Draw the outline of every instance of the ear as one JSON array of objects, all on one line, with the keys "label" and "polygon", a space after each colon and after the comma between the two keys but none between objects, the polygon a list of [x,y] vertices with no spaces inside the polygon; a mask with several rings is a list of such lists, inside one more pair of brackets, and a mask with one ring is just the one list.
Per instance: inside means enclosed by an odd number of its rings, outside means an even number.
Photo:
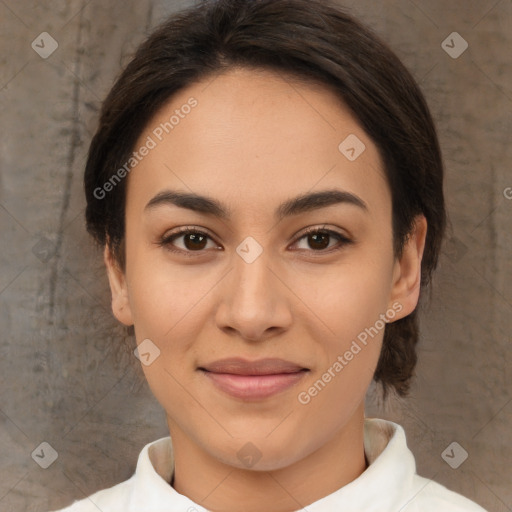
[{"label": "ear", "polygon": [[426,218],[422,215],[418,215],[415,219],[412,231],[409,236],[404,245],[401,258],[395,262],[394,266],[393,277],[392,290],[390,298],[390,306],[397,302],[401,304],[402,308],[395,319],[397,320],[410,314],[416,307],[419,299],[421,279],[421,265],[425,244],[427,229],[427,223]]},{"label": "ear", "polygon": [[104,261],[107,271],[110,287],[112,299],[111,300],[112,310],[115,317],[122,323],[128,326],[133,325],[132,315],[128,298],[128,292],[124,273],[116,261],[108,244],[106,244],[104,251]]}]

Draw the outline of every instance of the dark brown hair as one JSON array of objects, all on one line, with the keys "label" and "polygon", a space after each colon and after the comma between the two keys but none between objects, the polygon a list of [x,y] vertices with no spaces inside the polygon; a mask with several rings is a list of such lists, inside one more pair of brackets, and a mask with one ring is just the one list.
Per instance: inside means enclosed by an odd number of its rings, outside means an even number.
[{"label": "dark brown hair", "polygon": [[[415,80],[396,56],[375,34],[329,0],[218,0],[204,2],[173,15],[156,29],[140,47],[113,86],[102,106],[99,127],[91,142],[84,177],[87,204],[86,213],[87,229],[102,246],[109,244],[120,267],[124,269],[124,219],[126,178],[101,197],[97,193],[128,160],[138,138],[151,118],[173,94],[194,82],[235,67],[261,68],[329,87],[353,113],[363,129],[376,145],[383,160],[392,196],[394,255],[399,257],[418,213],[425,215],[428,227],[421,272],[422,293],[436,267],[446,221],[443,191],[443,165],[435,128],[425,100]],[[417,309],[406,317],[386,325],[383,346],[374,379],[381,384],[385,397],[390,387],[402,396],[407,395],[417,359],[418,322]]]}]

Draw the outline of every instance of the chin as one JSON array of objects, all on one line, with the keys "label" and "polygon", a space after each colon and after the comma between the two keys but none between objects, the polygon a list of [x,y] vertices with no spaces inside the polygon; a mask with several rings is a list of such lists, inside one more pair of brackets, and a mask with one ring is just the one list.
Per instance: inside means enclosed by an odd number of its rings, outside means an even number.
[{"label": "chin", "polygon": [[237,468],[258,471],[269,471],[282,469],[292,464],[301,457],[297,449],[297,443],[293,440],[297,438],[291,434],[286,436],[287,442],[280,438],[270,439],[267,431],[259,437],[249,435],[230,439],[226,446],[217,446],[212,455],[226,464]]}]

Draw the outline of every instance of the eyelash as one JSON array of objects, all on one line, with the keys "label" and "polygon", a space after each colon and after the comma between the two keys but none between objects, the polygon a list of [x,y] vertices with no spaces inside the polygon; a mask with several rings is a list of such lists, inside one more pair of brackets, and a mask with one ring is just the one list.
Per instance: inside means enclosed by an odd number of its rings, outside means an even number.
[{"label": "eyelash", "polygon": [[[183,227],[172,233],[164,236],[156,243],[160,246],[171,252],[181,254],[187,257],[195,257],[204,254],[205,249],[195,251],[179,249],[173,247],[172,242],[182,236],[189,234],[195,234],[205,236],[210,239],[213,240],[207,233],[191,226]],[[319,255],[329,254],[341,250],[347,245],[353,244],[355,242],[338,232],[329,229],[314,227],[308,229],[292,243],[294,244],[306,237],[313,234],[320,234],[333,236],[339,240],[339,246],[334,249],[310,250],[314,253],[320,253]]]}]

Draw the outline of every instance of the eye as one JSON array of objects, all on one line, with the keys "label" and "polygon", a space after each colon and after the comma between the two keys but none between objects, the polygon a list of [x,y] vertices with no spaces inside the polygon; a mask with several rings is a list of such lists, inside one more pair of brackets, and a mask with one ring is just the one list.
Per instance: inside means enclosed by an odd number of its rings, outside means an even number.
[{"label": "eye", "polygon": [[[172,252],[180,253],[189,256],[194,252],[201,252],[206,249],[207,240],[212,238],[208,234],[195,228],[187,226],[179,229],[178,231],[165,235],[157,244]],[[182,247],[176,247],[175,241],[181,238],[182,240]],[[218,248],[218,246],[214,244],[214,248]]]},{"label": "eye", "polygon": [[323,228],[313,227],[307,229],[303,235],[299,237],[295,244],[304,239],[308,247],[302,248],[299,250],[313,250],[313,252],[331,252],[332,246],[329,245],[333,238],[338,239],[338,246],[333,250],[340,250],[344,246],[353,243],[353,241],[344,235],[333,230]]},{"label": "eye", "polygon": [[[183,254],[187,256],[196,256],[192,253],[197,253],[198,256],[205,251],[209,240],[213,243],[213,248],[221,250],[219,246],[215,244],[210,236],[205,232],[193,227],[188,226],[177,229],[174,233],[167,234],[158,241],[158,245],[172,252]],[[320,253],[327,252],[327,253],[342,249],[346,245],[353,243],[353,241],[344,235],[333,230],[323,228],[313,227],[308,229],[293,243],[295,245],[304,239],[309,247],[298,249]],[[333,237],[338,240],[338,246],[333,251],[330,243]],[[182,238],[182,247],[177,246],[176,241]]]}]

